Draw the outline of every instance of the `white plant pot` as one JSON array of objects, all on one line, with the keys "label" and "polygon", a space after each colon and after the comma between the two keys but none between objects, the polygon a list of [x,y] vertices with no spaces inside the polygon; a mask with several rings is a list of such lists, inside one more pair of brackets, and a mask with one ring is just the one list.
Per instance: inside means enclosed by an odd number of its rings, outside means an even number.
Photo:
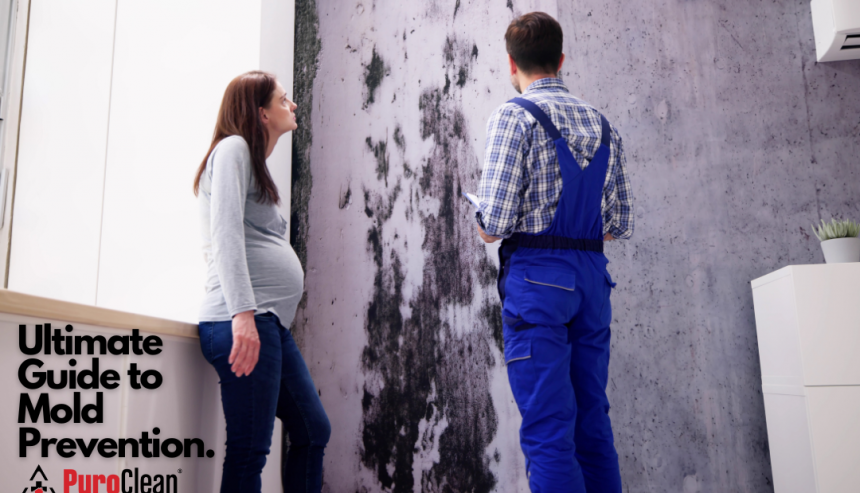
[{"label": "white plant pot", "polygon": [[826,263],[837,263],[860,262],[860,238],[855,237],[851,238],[838,238],[822,241],[821,244]]}]

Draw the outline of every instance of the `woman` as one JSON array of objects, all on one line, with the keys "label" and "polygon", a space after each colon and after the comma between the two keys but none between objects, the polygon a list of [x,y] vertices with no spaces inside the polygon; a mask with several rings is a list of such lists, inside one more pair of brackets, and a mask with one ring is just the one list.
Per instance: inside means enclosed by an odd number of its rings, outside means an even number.
[{"label": "woman", "polygon": [[307,367],[287,327],[292,323],[303,289],[303,269],[287,238],[287,223],[278,212],[279,194],[265,164],[280,136],[297,128],[294,103],[287,99],[284,88],[271,74],[253,70],[234,79],[225,90],[212,143],[197,173],[193,189],[199,197],[204,253],[208,266],[206,293],[200,312],[199,336],[204,357],[214,366],[220,378],[222,403],[227,425],[227,446],[221,488],[222,493],[261,492],[261,472],[270,448],[275,416],[281,419],[289,435],[290,445],[283,477],[284,492],[320,492],[323,454],[330,435],[330,425]]}]

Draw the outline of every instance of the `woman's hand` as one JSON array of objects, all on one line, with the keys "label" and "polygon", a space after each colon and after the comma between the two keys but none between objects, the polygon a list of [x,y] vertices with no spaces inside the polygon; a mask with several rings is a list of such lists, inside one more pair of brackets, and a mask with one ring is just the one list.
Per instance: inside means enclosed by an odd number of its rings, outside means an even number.
[{"label": "woman's hand", "polygon": [[250,310],[233,316],[232,323],[233,343],[231,352],[228,359],[228,363],[232,365],[231,370],[239,377],[250,374],[253,370],[259,358],[260,341],[254,318],[254,310]]}]

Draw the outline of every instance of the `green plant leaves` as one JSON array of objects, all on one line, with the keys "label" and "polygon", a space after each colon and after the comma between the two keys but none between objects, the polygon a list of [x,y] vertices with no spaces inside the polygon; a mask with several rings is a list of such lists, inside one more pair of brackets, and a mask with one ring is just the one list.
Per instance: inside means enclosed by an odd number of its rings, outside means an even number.
[{"label": "green plant leaves", "polygon": [[812,224],[812,230],[816,237],[821,241],[825,241],[830,239],[852,237],[858,237],[860,234],[860,224],[854,222],[850,220],[837,221],[834,217],[829,224],[821,220],[821,225],[817,227]]}]

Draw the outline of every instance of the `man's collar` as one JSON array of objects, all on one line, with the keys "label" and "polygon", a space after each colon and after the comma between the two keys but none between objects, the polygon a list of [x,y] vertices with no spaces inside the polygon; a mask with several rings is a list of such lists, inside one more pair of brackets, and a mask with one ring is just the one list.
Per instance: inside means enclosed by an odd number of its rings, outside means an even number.
[{"label": "man's collar", "polygon": [[553,77],[548,77],[546,78],[538,79],[529,85],[523,93],[524,94],[537,90],[555,89],[559,89],[565,92],[569,92],[565,84],[561,79]]}]

